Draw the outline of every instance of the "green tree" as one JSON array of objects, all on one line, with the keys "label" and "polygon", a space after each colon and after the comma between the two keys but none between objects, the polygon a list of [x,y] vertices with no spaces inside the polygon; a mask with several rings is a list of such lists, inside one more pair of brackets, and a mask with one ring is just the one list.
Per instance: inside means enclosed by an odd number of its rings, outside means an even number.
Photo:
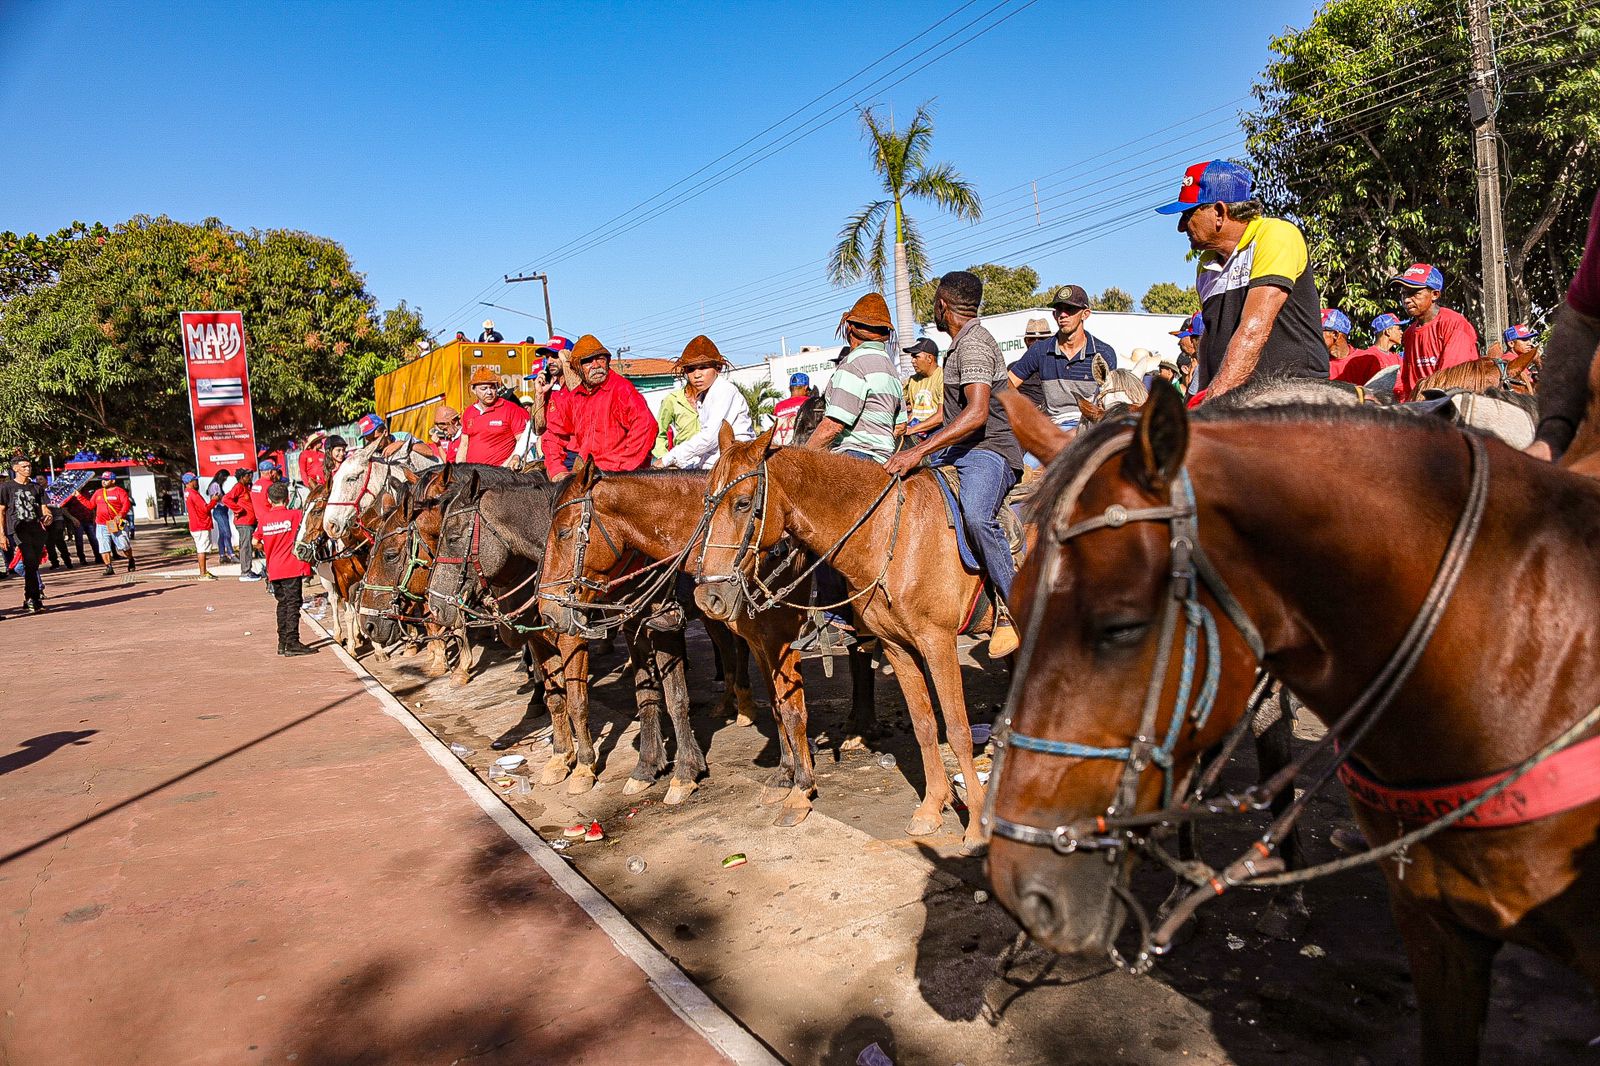
[{"label": "green tree", "polygon": [[76,220],[69,226],[43,237],[31,233],[21,236],[10,231],[0,232],[0,305],[13,298],[57,281],[62,263],[78,241],[91,240],[97,246],[103,244],[110,231],[100,222],[89,225]]},{"label": "green tree", "polygon": [[[1271,42],[1279,58],[1270,63],[1254,87],[1259,106],[1244,118],[1247,144],[1262,200],[1303,225],[1325,304],[1342,308],[1358,321],[1395,308],[1387,279],[1413,261],[1429,261],[1446,272],[1448,304],[1481,320],[1481,267],[1471,124],[1465,99],[1471,52],[1466,25],[1454,0],[1330,0],[1304,30],[1287,33]],[[1590,196],[1600,179],[1600,63],[1600,23],[1587,0],[1505,0],[1493,6],[1500,72],[1498,126],[1502,141],[1503,191],[1512,320],[1535,318],[1557,305],[1580,256]]]},{"label": "green tree", "polygon": [[1110,286],[1097,296],[1090,297],[1093,310],[1112,312],[1131,312],[1134,308],[1134,300],[1131,294],[1115,286]]},{"label": "green tree", "polygon": [[[966,268],[981,278],[984,284],[984,294],[981,312],[986,315],[1005,313],[1043,305],[1041,299],[1048,300],[1048,294],[1039,294],[1039,276],[1036,270],[1026,265],[1012,267],[996,264],[977,264]],[[931,321],[937,279],[929,279],[914,289],[912,294],[913,312],[917,322]]]},{"label": "green tree", "polygon": [[759,429],[772,414],[775,404],[781,397],[778,391],[767,381],[760,381],[748,384],[734,382],[747,404],[753,425]]},{"label": "green tree", "polygon": [[1144,312],[1152,314],[1182,314],[1191,315],[1200,310],[1200,301],[1195,287],[1180,288],[1177,284],[1169,282],[1159,282],[1151,285],[1140,302]]},{"label": "green tree", "polygon": [[[934,131],[931,103],[920,104],[903,133],[881,119],[872,107],[861,111],[862,126],[871,149],[872,168],[880,179],[885,197],[866,205],[846,222],[831,258],[828,275],[835,284],[847,285],[868,277],[881,292],[888,289],[887,271],[893,254],[895,314],[901,336],[909,338],[915,334],[911,290],[928,278],[928,258],[919,229],[903,207],[907,198],[927,202],[970,222],[981,218],[981,202],[974,188],[948,163],[929,163],[928,156]],[[902,357],[903,369],[909,372],[909,357]]]},{"label": "green tree", "polygon": [[370,408],[373,377],[401,363],[401,354],[421,329],[417,313],[402,305],[381,318],[345,250],[334,241],[293,230],[236,231],[211,218],[197,225],[141,216],[110,230],[104,241],[71,240],[55,280],[5,301],[0,322],[0,444],[66,452],[84,446],[117,452],[150,453],[171,461],[187,462],[192,444],[178,316],[182,310],[238,310],[243,312],[258,440],[266,441],[301,432],[320,423],[348,420]]}]

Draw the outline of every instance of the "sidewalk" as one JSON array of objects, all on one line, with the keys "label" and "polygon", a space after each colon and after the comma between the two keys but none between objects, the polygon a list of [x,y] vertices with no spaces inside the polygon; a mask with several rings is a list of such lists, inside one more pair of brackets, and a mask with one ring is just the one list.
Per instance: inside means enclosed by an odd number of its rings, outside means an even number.
[{"label": "sidewalk", "polygon": [[275,657],[271,598],[260,585],[104,577],[94,568],[47,572],[49,613],[20,616],[21,582],[0,583],[0,646],[9,665],[0,723],[0,906],[6,925],[0,959],[0,1064],[93,1063],[507,1063],[726,1062],[658,995],[644,973],[363,687],[329,648],[301,660]]}]

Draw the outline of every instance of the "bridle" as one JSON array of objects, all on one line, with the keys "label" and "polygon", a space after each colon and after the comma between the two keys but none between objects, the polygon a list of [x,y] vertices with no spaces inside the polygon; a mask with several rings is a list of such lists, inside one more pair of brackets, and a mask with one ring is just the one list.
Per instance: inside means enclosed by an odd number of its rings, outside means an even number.
[{"label": "bridle", "polygon": [[[382,544],[390,537],[403,533],[407,535],[407,559],[401,576],[392,584],[374,584],[368,579],[364,579],[357,603],[359,613],[367,616],[387,618],[398,621],[416,620],[414,612],[406,608],[425,603],[425,595],[409,591],[409,586],[417,570],[429,571],[435,562],[432,552],[424,559],[422,550],[426,547],[412,520],[380,532],[372,543],[370,559],[382,559]],[[372,592],[391,594],[391,606],[386,610],[367,606],[367,596]]]},{"label": "bridle", "polygon": [[[1061,855],[1098,850],[1112,863],[1135,846],[1165,863],[1196,886],[1153,933],[1141,906],[1124,885],[1126,870],[1113,883],[1113,891],[1140,927],[1140,947],[1131,962],[1112,945],[1107,949],[1114,964],[1135,973],[1145,972],[1201,903],[1245,883],[1267,884],[1264,878],[1284,868],[1275,852],[1310,802],[1379,719],[1410,676],[1441,619],[1470,554],[1487,503],[1489,471],[1482,439],[1467,433],[1471,486],[1427,595],[1399,645],[1364,690],[1318,741],[1271,778],[1237,795],[1204,798],[1253,716],[1242,715],[1219,758],[1178,806],[1170,806],[1174,776],[1173,755],[1187,721],[1198,734],[1211,714],[1220,675],[1220,646],[1214,617],[1197,596],[1202,584],[1247,643],[1259,664],[1267,655],[1259,632],[1201,547],[1193,484],[1185,467],[1173,478],[1168,505],[1132,509],[1113,503],[1099,515],[1063,526],[1090,479],[1113,457],[1128,449],[1133,435],[1118,435],[1091,451],[1049,514],[1045,534],[1056,549],[1041,559],[1030,613],[1005,712],[995,739],[996,754],[981,824],[995,835],[1025,845],[1049,847]],[[1098,747],[1020,733],[1011,728],[1039,642],[1045,599],[1060,571],[1067,542],[1094,532],[1146,521],[1169,525],[1170,572],[1156,655],[1136,733],[1125,746]],[[1046,828],[1017,822],[994,813],[1006,749],[1088,760],[1112,760],[1124,764],[1112,801],[1101,816]],[[1148,831],[1198,819],[1266,809],[1313,760],[1338,744],[1338,752],[1250,849],[1219,872],[1201,863],[1180,864],[1156,844]],[[1178,689],[1165,735],[1155,739],[1178,619],[1184,623],[1183,654]],[[1152,765],[1163,774],[1161,809],[1141,814],[1135,810],[1140,779]],[[1200,634],[1206,639],[1205,676],[1191,705]]]},{"label": "bridle", "polygon": [[[480,548],[485,531],[509,550],[504,538],[494,527],[482,518],[479,502],[475,500],[466,506],[448,508],[441,521],[439,542],[427,595],[429,599],[459,611],[466,619],[466,627],[503,627],[523,634],[544,631],[547,627],[540,625],[528,626],[519,619],[538,603],[538,596],[530,595],[519,605],[509,610],[501,608],[501,602],[517,595],[538,580],[541,570],[536,565],[530,574],[506,591],[497,594],[492,591],[492,583],[481,565]],[[462,535],[465,541],[458,554],[444,555],[445,550],[454,551],[450,529],[452,522],[459,524],[470,516],[470,523]],[[434,588],[440,577],[456,567],[460,568],[454,592]],[[469,567],[476,576],[476,587],[468,592]]]},{"label": "bridle", "polygon": [[[563,511],[573,507],[580,508],[580,517],[571,530],[575,545],[571,570],[564,578],[543,582],[540,587],[539,599],[574,612],[597,613],[608,616],[598,623],[572,624],[579,632],[573,634],[594,639],[629,621],[656,602],[660,594],[673,579],[686,548],[663,559],[641,566],[635,566],[645,557],[633,547],[622,548],[608,530],[596,508],[594,496],[590,493],[557,504],[552,511],[552,529]],[[596,532],[612,554],[614,563],[597,578],[588,576],[587,556]],[[652,571],[657,573],[634,594],[620,603],[596,599]],[[699,531],[698,525],[688,544],[692,544]],[[559,592],[545,591],[559,586]]]}]

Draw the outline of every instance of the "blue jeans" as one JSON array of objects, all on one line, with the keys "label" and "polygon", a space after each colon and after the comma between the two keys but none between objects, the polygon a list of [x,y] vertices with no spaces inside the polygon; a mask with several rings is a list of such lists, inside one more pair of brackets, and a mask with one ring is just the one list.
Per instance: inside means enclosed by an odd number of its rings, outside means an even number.
[{"label": "blue jeans", "polygon": [[212,511],[216,543],[215,547],[220,557],[232,556],[234,554],[233,531],[230,512],[226,506],[216,506]]},{"label": "blue jeans", "polygon": [[992,582],[1004,598],[1009,602],[1014,573],[1008,542],[996,516],[1005,496],[1016,483],[1018,475],[1003,457],[992,451],[955,445],[929,456],[928,465],[954,465],[960,473],[961,485],[958,500],[966,530]]}]

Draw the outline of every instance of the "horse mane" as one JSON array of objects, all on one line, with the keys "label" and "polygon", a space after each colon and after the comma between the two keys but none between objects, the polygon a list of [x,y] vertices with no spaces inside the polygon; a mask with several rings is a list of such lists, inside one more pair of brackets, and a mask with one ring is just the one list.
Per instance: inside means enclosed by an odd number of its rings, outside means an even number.
[{"label": "horse mane", "polygon": [[1107,371],[1096,395],[1097,402],[1107,394],[1119,392],[1127,396],[1132,406],[1142,405],[1148,398],[1148,389],[1142,376],[1127,368],[1116,368]]},{"label": "horse mane", "polygon": [[1456,390],[1482,394],[1492,387],[1498,389],[1501,383],[1501,374],[1494,361],[1487,359],[1479,359],[1438,370],[1418,383],[1416,392],[1419,396],[1425,390],[1451,391]]}]

